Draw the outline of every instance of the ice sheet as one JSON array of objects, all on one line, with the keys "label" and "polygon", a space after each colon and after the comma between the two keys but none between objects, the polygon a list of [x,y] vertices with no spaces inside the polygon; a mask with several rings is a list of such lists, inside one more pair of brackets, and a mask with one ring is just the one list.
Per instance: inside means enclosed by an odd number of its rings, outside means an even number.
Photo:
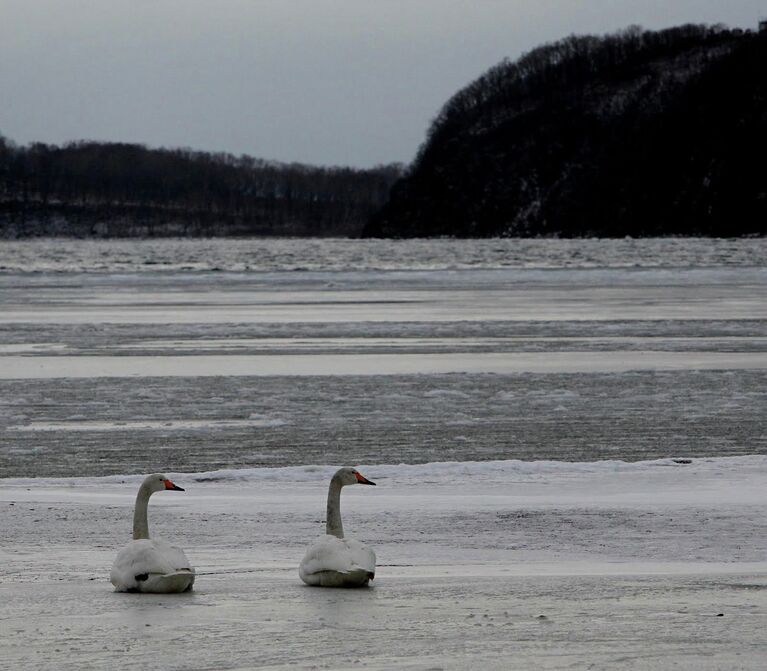
[{"label": "ice sheet", "polygon": [[[0,244],[0,473],[13,479],[0,480],[0,665],[21,669],[218,669],[275,668],[554,669],[761,668],[767,651],[767,524],[765,520],[767,387],[763,365],[767,332],[767,241],[665,239],[593,241],[29,241]],[[107,576],[114,555],[130,536],[131,509],[140,476],[153,470],[168,471],[188,491],[157,494],[150,506],[151,532],[184,548],[199,572],[196,593],[173,598],[113,594]],[[356,464],[380,486],[343,492],[345,530],[374,548],[380,559],[374,588],[360,592],[310,589],[299,582],[296,567],[308,544],[322,532],[327,479],[339,464]],[[113,367],[136,377],[97,377],[99,360]],[[270,362],[272,375],[239,374],[250,364]],[[304,373],[324,360],[316,375],[281,375],[288,361]],[[37,364],[70,376],[50,378],[29,375]],[[13,365],[26,377],[3,380]]]},{"label": "ice sheet", "polygon": [[55,357],[37,356],[33,357],[3,356],[0,379],[15,379],[155,377],[266,376],[359,376],[419,374],[490,373],[505,375],[516,373],[612,373],[649,370],[762,370],[767,368],[767,352],[731,353],[709,352],[646,352],[640,351],[584,352],[567,352],[528,353],[360,354],[289,355],[273,356],[250,355],[142,356],[120,357],[105,356]]},{"label": "ice sheet", "polygon": [[767,539],[763,500],[767,479],[767,457],[644,462],[542,463],[516,462],[359,465],[379,486],[344,490],[342,505],[346,531],[375,548],[379,562],[374,588],[360,591],[308,588],[299,581],[296,568],[307,544],[322,532],[325,487],[333,466],[237,470],[171,475],[187,491],[156,494],[150,505],[150,531],[183,547],[199,572],[194,594],[170,596],[127,595],[112,593],[107,576],[113,555],[129,535],[131,510],[139,476],[3,480],[0,492],[6,534],[1,549],[0,594],[3,604],[0,658],[13,669],[129,669],[146,666],[176,669],[312,668],[366,668],[459,669],[479,664],[487,669],[658,668],[658,664],[686,669],[759,668],[767,649]]},{"label": "ice sheet", "polygon": [[[0,324],[229,324],[393,322],[516,321],[630,320],[647,319],[767,319],[767,270],[700,272],[687,271],[613,271],[595,274],[582,270],[566,272],[502,271],[453,274],[442,270],[406,276],[393,284],[391,274],[326,273],[313,283],[302,277],[295,279],[301,286],[278,286],[285,278],[243,275],[226,278],[181,274],[173,276],[95,276],[73,289],[49,277],[41,287],[21,276],[0,276],[0,288],[4,288]],[[172,280],[189,292],[166,295],[162,285]],[[137,293],[124,293],[132,287]],[[228,279],[230,286],[221,292]]]},{"label": "ice sheet", "polygon": [[758,454],[767,452],[767,373],[763,371],[654,371],[602,374],[440,375],[292,377],[179,377],[0,380],[0,476],[96,475],[169,469],[187,472],[227,467],[280,466],[351,461],[370,463],[491,460],[506,459],[579,461]]}]

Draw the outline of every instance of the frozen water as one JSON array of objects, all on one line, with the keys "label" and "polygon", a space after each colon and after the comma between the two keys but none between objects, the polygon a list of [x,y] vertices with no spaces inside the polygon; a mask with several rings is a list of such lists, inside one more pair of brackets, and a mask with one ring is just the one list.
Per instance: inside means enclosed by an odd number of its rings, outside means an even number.
[{"label": "frozen water", "polygon": [[[385,241],[209,241],[85,242],[50,240],[4,243],[0,248],[6,270],[0,277],[0,475],[58,475],[144,472],[148,467],[191,472],[216,468],[354,462],[378,463],[521,458],[579,460],[764,453],[766,440],[765,347],[767,340],[767,275],[764,240],[670,240],[632,241],[416,241],[412,245]],[[300,265],[314,270],[285,272]]]},{"label": "frozen water", "polygon": [[416,374],[477,373],[607,373],[649,370],[764,370],[767,366],[767,352],[731,353],[709,352],[575,352],[519,353],[500,353],[352,354],[326,354],[319,357],[286,354],[280,356],[198,355],[193,358],[176,356],[88,357],[71,358],[38,356],[32,361],[26,357],[5,356],[0,377],[5,379],[158,377],[265,376],[368,376]]},{"label": "frozen water", "polygon": [[0,658],[12,669],[130,668],[149,666],[174,669],[315,668],[464,668],[477,663],[488,669],[643,668],[673,667],[690,669],[759,668],[767,648],[763,633],[767,620],[767,539],[763,500],[767,480],[767,457],[748,457],[645,462],[539,463],[514,461],[360,466],[379,487],[345,489],[342,502],[346,530],[377,551],[378,567],[374,587],[363,592],[306,588],[296,574],[307,543],[321,534],[326,486],[334,467],[316,466],[172,474],[187,491],[177,495],[155,495],[150,506],[151,533],[183,547],[199,573],[193,594],[160,597],[114,594],[107,578],[113,557],[130,535],[131,508],[140,477],[8,479],[0,490],[3,519]]},{"label": "frozen water", "polygon": [[228,239],[86,240],[48,239],[0,242],[0,272],[154,272],[158,270],[218,271],[337,270],[498,268],[502,267],[539,268],[672,267],[764,266],[767,262],[767,241],[763,238],[737,239],[685,238],[558,240],[522,239],[453,240],[445,239],[403,240],[293,239]]},{"label": "frozen water", "polygon": [[[486,241],[29,241],[0,243],[0,603],[0,666],[11,669],[480,668],[494,669],[635,668],[761,668],[767,649],[767,549],[764,494],[767,489],[767,242],[763,240]],[[130,535],[131,507],[140,478],[152,471],[170,472],[187,493],[152,498],[151,532],[185,549],[198,572],[197,592],[172,598],[114,594],[108,582],[109,565]],[[309,542],[322,534],[327,478],[339,464],[360,466],[380,487],[343,493],[345,529],[377,551],[379,565],[373,589],[360,592],[308,589],[297,578],[297,565]]]},{"label": "frozen water", "polygon": [[193,473],[227,467],[277,466],[326,463],[386,463],[504,459],[588,461],[599,459],[638,459],[766,453],[767,387],[764,370],[643,371],[627,373],[257,377],[152,377],[0,380],[0,472],[4,477],[31,474],[39,476],[120,474],[170,470]]}]

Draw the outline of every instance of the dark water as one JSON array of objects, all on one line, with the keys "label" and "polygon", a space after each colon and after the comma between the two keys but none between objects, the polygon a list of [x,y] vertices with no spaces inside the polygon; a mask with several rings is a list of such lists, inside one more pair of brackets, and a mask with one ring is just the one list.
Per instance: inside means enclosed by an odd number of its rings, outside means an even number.
[{"label": "dark water", "polygon": [[[767,375],[763,372],[640,372],[632,374],[376,376],[358,377],[174,378],[0,381],[5,416],[0,464],[0,476],[64,476],[130,473],[158,470],[193,472],[225,468],[336,463],[385,463],[505,459],[590,461],[600,459],[640,459],[767,453]],[[178,418],[193,418],[198,423],[185,426]]]}]

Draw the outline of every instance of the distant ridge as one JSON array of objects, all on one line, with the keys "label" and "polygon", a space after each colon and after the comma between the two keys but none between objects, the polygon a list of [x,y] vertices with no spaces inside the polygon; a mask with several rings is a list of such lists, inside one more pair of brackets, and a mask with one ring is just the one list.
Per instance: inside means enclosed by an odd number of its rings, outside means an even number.
[{"label": "distant ridge", "polygon": [[765,235],[767,224],[767,30],[756,33],[717,26],[687,25],[655,32],[633,27],[609,36],[574,36],[537,48],[515,62],[503,61],[453,96],[439,112],[413,164],[392,189],[390,199],[363,232],[370,237],[607,236],[694,235],[713,236]]},{"label": "distant ridge", "polygon": [[390,186],[402,171],[399,165],[381,166],[367,170],[339,167],[320,167],[272,162],[245,156],[195,151],[188,149],[154,149],[138,144],[81,141],[60,146],[36,143],[20,147],[0,135],[0,238],[21,238],[37,236],[98,237],[236,236],[358,236],[370,216],[385,202]]}]

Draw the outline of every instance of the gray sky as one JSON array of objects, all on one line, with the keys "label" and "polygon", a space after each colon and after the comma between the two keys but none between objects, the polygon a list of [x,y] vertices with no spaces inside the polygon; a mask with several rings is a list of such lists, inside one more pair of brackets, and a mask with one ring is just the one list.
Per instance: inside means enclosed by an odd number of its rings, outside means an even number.
[{"label": "gray sky", "polygon": [[504,57],[514,58],[542,43],[574,33],[606,33],[635,23],[653,29],[686,23],[716,23],[753,28],[767,10],[763,0],[351,0],[0,0],[0,133],[22,144],[34,140],[56,143],[79,139],[140,142],[153,146],[190,147],[286,161],[366,166],[393,161],[409,162],[423,139],[427,126],[449,96]]}]

